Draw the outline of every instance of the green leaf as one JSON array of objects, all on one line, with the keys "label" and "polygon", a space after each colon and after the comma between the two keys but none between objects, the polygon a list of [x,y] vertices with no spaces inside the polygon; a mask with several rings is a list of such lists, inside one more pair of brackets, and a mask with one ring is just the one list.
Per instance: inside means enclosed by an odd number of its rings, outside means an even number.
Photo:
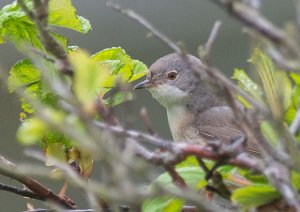
[{"label": "green leaf", "polygon": [[292,171],[291,177],[291,181],[294,187],[299,191],[300,189],[300,173],[296,172],[297,171]]},{"label": "green leaf", "polygon": [[[0,44],[4,43],[8,39],[15,44],[17,48],[22,48],[24,44],[28,43],[37,48],[43,50],[43,46],[40,40],[38,35],[38,31],[34,24],[26,15],[20,7],[16,2],[16,1],[6,6],[1,9],[0,14]],[[70,0],[50,0],[49,5],[49,25],[58,26],[72,29],[82,33],[87,33],[91,28],[89,21],[77,15],[75,9],[72,5]],[[67,40],[61,36],[55,33],[51,33],[58,42],[62,44],[66,48],[67,46]],[[31,0],[24,0],[25,5],[27,6],[29,10],[33,10],[33,5]]]},{"label": "green leaf", "polygon": [[[165,208],[168,211],[172,211],[168,209],[170,209],[181,208],[184,202],[181,200],[177,198],[172,197],[172,196],[165,195],[163,196],[149,199],[143,203],[143,211],[164,211]],[[178,168],[176,168],[177,173],[183,178],[185,182],[189,187],[196,188],[198,183],[204,179],[204,174],[202,169],[198,166],[194,166],[188,167],[181,166]],[[174,189],[178,190],[178,187],[174,185],[170,176],[168,173],[164,173],[158,177],[150,186],[149,189],[155,189],[157,185],[163,186],[165,188],[174,190]],[[191,158],[187,160],[194,161],[191,156]],[[190,162],[185,162],[188,163]]]},{"label": "green leaf", "polygon": [[253,173],[253,171],[244,169],[238,169],[238,173],[242,176],[251,181],[254,183],[259,184],[268,184],[268,180],[264,175],[257,173]]},{"label": "green leaf", "polygon": [[106,104],[110,107],[113,107],[118,105],[124,102],[132,100],[133,97],[131,93],[127,92],[118,92],[116,93],[112,96],[111,96],[105,100]]},{"label": "green leaf", "polygon": [[82,150],[80,152],[80,157],[79,166],[81,170],[81,176],[86,177],[84,178],[89,178],[92,172],[93,166],[93,160],[90,154]]},{"label": "green leaf", "polygon": [[263,103],[263,92],[261,88],[246,74],[244,70],[240,69],[235,69],[233,74],[232,79],[237,80],[239,86],[257,100],[262,103]]},{"label": "green leaf", "polygon": [[268,141],[272,144],[275,145],[277,145],[279,140],[279,136],[276,131],[269,122],[265,121],[264,121],[260,124],[260,128],[263,135],[267,140]]},{"label": "green leaf", "polygon": [[290,106],[285,113],[285,115],[284,120],[289,124],[291,124],[293,121],[295,117],[298,107],[299,103],[300,89],[300,84],[292,77],[294,80],[296,84],[293,89],[292,93],[291,102]]},{"label": "green leaf", "polygon": [[147,72],[148,69],[146,65],[140,61],[138,60],[133,60],[134,64],[134,68],[132,72],[132,76],[130,77],[129,82],[131,82],[139,79],[144,76]]},{"label": "green leaf", "polygon": [[[89,108],[94,102],[98,94],[102,98],[116,83],[121,84],[127,83],[136,80],[145,75],[147,69],[146,65],[139,61],[131,59],[131,57],[125,53],[123,49],[119,47],[114,47],[109,49],[105,49],[95,54],[89,58],[88,54],[81,51],[70,52],[70,60],[75,70],[74,87],[75,92],[80,101]],[[104,101],[111,106],[117,105],[125,101],[131,100],[132,97],[130,93],[117,92],[112,96],[108,96]]]},{"label": "green leaf", "polygon": [[87,34],[91,29],[91,26],[88,20],[80,16],[76,15],[76,10],[72,4],[71,0],[50,0],[49,5],[49,17],[48,21],[50,25],[58,26],[75,30],[81,33]]},{"label": "green leaf", "polygon": [[[25,93],[34,100],[35,99],[39,99],[40,103],[44,104],[48,106],[56,107],[57,103],[57,97],[46,87],[42,84],[40,72],[39,72],[27,58],[16,63],[11,69],[9,73],[8,82],[8,88],[10,92],[14,92],[18,89],[23,88]],[[33,109],[31,104],[24,98],[21,98],[22,104],[21,106],[24,112],[33,113]]]},{"label": "green leaf", "polygon": [[8,86],[9,92],[13,92],[18,89],[23,87],[24,88],[31,85],[39,82],[41,78],[40,72],[36,69],[28,59],[23,59],[25,60],[21,60],[14,65],[11,69],[9,73],[8,82]]},{"label": "green leaf", "polygon": [[55,165],[51,162],[51,158],[53,158],[60,161],[66,161],[65,147],[63,143],[60,143],[56,142],[54,143],[48,143],[47,147],[45,149],[46,162],[45,162],[47,166],[52,166]]},{"label": "green leaf", "polygon": [[257,207],[271,202],[275,200],[280,197],[280,195],[276,190],[276,189],[268,185],[260,184],[256,184],[258,185],[253,185],[237,189],[234,191],[231,197],[231,200],[236,203],[242,208],[247,210],[248,209]]},{"label": "green leaf", "polygon": [[146,74],[147,69],[146,65],[139,61],[131,59],[132,58],[128,55],[126,53],[122,48],[118,47],[111,47],[113,48],[105,49],[97,53],[92,56],[92,59],[98,62],[102,62],[106,65],[110,67],[111,71],[112,74],[120,76],[122,81],[125,82],[131,82],[140,78]]},{"label": "green leaf", "polygon": [[258,49],[255,49],[253,54],[249,61],[254,65],[260,77],[266,99],[269,106],[275,118],[282,119],[285,110],[289,107],[292,91],[292,86],[287,74],[284,71],[276,70],[274,65],[271,59],[265,54]]},{"label": "green leaf", "polygon": [[191,167],[196,166],[194,167],[199,167],[199,164],[196,157],[194,156],[188,156],[185,160],[178,164],[176,164],[176,168]]},{"label": "green leaf", "polygon": [[300,75],[295,73],[291,73],[290,76],[297,85],[300,85]]},{"label": "green leaf", "polygon": [[[177,173],[182,177],[187,185],[191,187],[195,187],[200,180],[203,179],[204,175],[204,173],[202,169],[200,167],[193,166],[191,167],[184,167],[176,168]],[[170,176],[168,173],[165,173],[161,175],[152,183],[154,184],[158,184],[168,188],[175,188],[176,186],[174,185]]]},{"label": "green leaf", "polygon": [[144,212],[158,212],[162,211],[167,212],[180,211],[184,203],[184,201],[176,198],[170,198],[166,196],[165,197],[148,200],[145,201],[143,205],[142,210]]},{"label": "green leaf", "polygon": [[77,51],[71,53],[69,57],[75,72],[74,79],[74,90],[76,95],[82,104],[86,105],[88,107],[94,104],[94,102],[97,96],[97,91],[99,87],[110,87],[114,86],[115,82],[115,77],[110,74],[110,70],[106,67],[98,63],[91,59],[87,53],[82,51]]},{"label": "green leaf", "polygon": [[17,138],[22,144],[26,145],[30,145],[34,144],[42,139],[44,135],[46,130],[48,129],[46,124],[44,122],[37,118],[33,118],[35,119],[30,119],[23,122],[20,126],[17,132]]}]

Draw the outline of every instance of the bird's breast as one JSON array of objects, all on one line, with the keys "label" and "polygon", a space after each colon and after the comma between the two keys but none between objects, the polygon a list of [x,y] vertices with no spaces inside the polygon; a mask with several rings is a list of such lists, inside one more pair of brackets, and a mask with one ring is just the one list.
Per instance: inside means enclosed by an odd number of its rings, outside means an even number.
[{"label": "bird's breast", "polygon": [[185,108],[181,106],[173,106],[175,107],[167,108],[167,110],[168,120],[170,128],[174,141],[186,141],[186,135],[185,137],[186,132],[192,130],[193,132],[193,122],[194,118],[193,114],[187,111],[186,108]]}]

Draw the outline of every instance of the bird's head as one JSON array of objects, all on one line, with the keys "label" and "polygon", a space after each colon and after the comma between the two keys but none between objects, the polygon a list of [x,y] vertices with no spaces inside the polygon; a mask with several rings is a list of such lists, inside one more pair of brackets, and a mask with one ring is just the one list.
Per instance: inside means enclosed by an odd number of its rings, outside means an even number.
[{"label": "bird's head", "polygon": [[188,55],[184,58],[177,54],[173,53],[165,56],[159,59],[153,64],[150,67],[147,76],[146,80],[143,81],[134,86],[134,89],[138,89],[147,88],[151,92],[153,97],[161,104],[166,107],[168,107],[176,104],[180,104],[184,103],[189,96],[194,92],[196,88],[199,84],[199,79],[196,75],[192,68],[193,67],[197,67],[202,63],[199,59],[191,55]]}]

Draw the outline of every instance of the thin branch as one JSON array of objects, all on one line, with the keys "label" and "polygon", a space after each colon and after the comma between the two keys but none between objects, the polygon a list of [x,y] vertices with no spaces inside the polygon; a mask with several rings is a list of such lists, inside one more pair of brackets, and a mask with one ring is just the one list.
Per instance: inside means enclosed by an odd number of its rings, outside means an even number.
[{"label": "thin branch", "polygon": [[210,57],[213,45],[218,34],[221,26],[221,21],[216,21],[214,24],[209,36],[209,37],[202,50],[200,49],[199,54],[201,59],[206,63],[210,63]]},{"label": "thin branch", "polygon": [[300,32],[300,0],[293,0],[294,3],[295,13],[296,20],[298,32]]},{"label": "thin branch", "polygon": [[45,199],[38,195],[32,192],[27,189],[22,189],[12,186],[0,183],[0,190],[8,191],[16,194],[21,196],[33,199],[41,200],[45,201]]},{"label": "thin branch", "polygon": [[296,58],[300,58],[300,50],[298,46],[296,41],[289,36],[282,30],[274,25],[263,16],[254,8],[246,4],[239,1],[225,0],[211,0],[221,6],[231,15],[235,17],[235,18],[254,30],[270,41],[276,46],[283,48]]},{"label": "thin branch", "polygon": [[74,209],[75,207],[74,203],[71,199],[67,198],[64,198],[56,194],[36,180],[30,177],[23,176],[17,173],[16,171],[17,167],[11,162],[0,155],[0,173],[5,176],[9,177],[18,181],[25,185],[25,186],[41,198],[46,200],[51,201],[59,205],[69,209]]},{"label": "thin branch", "polygon": [[290,131],[293,135],[299,130],[300,126],[300,108],[298,108],[298,109],[295,116],[293,121],[289,128]]},{"label": "thin branch", "polygon": [[147,109],[144,107],[143,107],[140,112],[140,114],[142,118],[144,125],[149,133],[151,135],[155,135],[155,133],[151,124]]},{"label": "thin branch", "polygon": [[169,165],[165,165],[164,167],[171,177],[174,184],[180,188],[186,188],[187,186],[184,180],[177,172],[173,166]]},{"label": "thin branch", "polygon": [[[98,121],[94,123],[99,127],[103,129],[112,131],[116,135],[124,135],[128,137],[132,138],[137,141],[144,141],[157,147],[165,149],[171,152],[172,156],[165,153],[147,153],[146,157],[148,161],[156,165],[161,164],[166,164],[170,165],[172,164],[176,164],[184,160],[187,155],[192,155],[199,156],[203,158],[211,159],[216,161],[225,159],[223,157],[230,157],[231,153],[236,153],[236,149],[226,148],[230,150],[229,152],[224,151],[221,146],[221,152],[217,152],[209,146],[203,146],[190,144],[183,142],[173,143],[175,142],[165,140],[151,135],[134,130],[127,130],[119,126],[112,126],[105,123]],[[234,158],[227,159],[228,164],[232,164],[242,168],[246,168],[262,172],[262,168],[260,162],[245,153],[243,153]],[[170,158],[167,160],[164,158]]]},{"label": "thin branch", "polygon": [[[22,211],[25,212],[55,212],[55,210],[53,209],[47,209],[40,208],[36,209],[27,211]],[[92,209],[76,209],[72,210],[64,210],[64,212],[93,212],[96,210]]]},{"label": "thin branch", "polygon": [[46,1],[34,0],[33,3],[34,7],[34,11],[33,12],[29,10],[23,0],[17,0],[18,3],[30,19],[35,23],[37,28],[39,31],[40,38],[43,45],[48,52],[49,52],[57,59],[56,62],[57,65],[59,70],[63,73],[71,76],[73,73],[73,71],[69,61],[67,57],[67,54],[63,47],[59,44],[49,32],[48,25],[48,0]]},{"label": "thin branch", "polygon": [[117,11],[118,11],[123,14],[127,17],[137,22],[143,27],[151,32],[151,33],[165,44],[169,46],[170,48],[176,52],[181,55],[184,55],[184,53],[183,49],[178,46],[180,45],[178,45],[168,37],[156,28],[143,17],[134,11],[130,9],[126,9],[121,7],[119,4],[115,3],[110,0],[107,0],[107,6],[112,8]]}]

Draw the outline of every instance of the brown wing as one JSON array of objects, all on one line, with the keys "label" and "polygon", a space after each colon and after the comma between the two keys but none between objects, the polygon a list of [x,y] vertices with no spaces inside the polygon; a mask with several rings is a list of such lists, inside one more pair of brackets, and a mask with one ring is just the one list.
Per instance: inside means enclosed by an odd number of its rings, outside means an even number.
[{"label": "brown wing", "polygon": [[[194,119],[197,120],[194,125],[194,130],[197,134],[192,135],[191,133],[188,133],[187,138],[195,140],[195,136],[202,137],[197,139],[201,145],[205,140],[208,141],[219,140],[223,142],[230,143],[244,134],[234,123],[234,115],[230,107],[226,106],[218,107],[213,107],[201,113]],[[247,144],[247,151],[248,151],[254,154],[258,154],[258,151],[254,149],[251,145]]]},{"label": "brown wing", "polygon": [[243,135],[243,132],[235,126],[234,121],[234,115],[230,107],[226,106],[217,107],[212,107],[208,109],[203,112],[199,113],[194,126],[198,131],[199,135],[204,137],[210,140],[209,136],[213,138],[214,139],[218,139],[225,142],[229,142],[236,138]]}]

